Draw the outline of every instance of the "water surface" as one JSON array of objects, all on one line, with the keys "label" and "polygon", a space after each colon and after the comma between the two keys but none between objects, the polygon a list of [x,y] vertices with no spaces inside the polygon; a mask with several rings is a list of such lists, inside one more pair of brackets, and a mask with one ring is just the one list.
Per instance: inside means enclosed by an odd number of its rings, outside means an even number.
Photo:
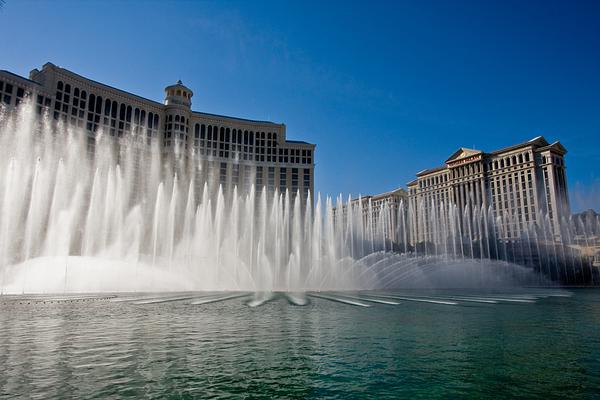
[{"label": "water surface", "polygon": [[[600,398],[600,291],[579,289],[564,291],[538,288],[496,293],[465,291],[406,291],[399,293],[353,293],[351,299],[371,307],[354,306],[322,298],[309,297],[307,306],[298,307],[279,297],[258,307],[247,307],[248,298],[239,297],[203,303],[203,294],[92,296],[5,296],[0,299],[0,397],[5,398],[286,398],[424,398],[518,398],[561,399]],[[363,299],[389,300],[397,305],[370,302]],[[349,300],[330,293],[329,297]]]}]

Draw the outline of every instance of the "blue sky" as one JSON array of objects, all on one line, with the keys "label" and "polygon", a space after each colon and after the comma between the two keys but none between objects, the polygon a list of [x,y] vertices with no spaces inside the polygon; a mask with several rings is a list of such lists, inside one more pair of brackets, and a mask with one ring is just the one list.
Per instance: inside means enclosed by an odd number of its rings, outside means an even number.
[{"label": "blue sky", "polygon": [[161,102],[163,87],[180,79],[194,91],[194,110],[287,123],[288,138],[317,143],[316,188],[323,193],[372,194],[403,186],[420,170],[439,165],[460,146],[490,151],[544,134],[549,141],[560,140],[568,150],[567,166],[574,210],[600,206],[600,2],[596,1],[364,1],[318,1],[118,2],[68,1],[37,2],[6,0],[0,15],[0,67],[26,76],[29,70],[50,61],[88,77]]}]

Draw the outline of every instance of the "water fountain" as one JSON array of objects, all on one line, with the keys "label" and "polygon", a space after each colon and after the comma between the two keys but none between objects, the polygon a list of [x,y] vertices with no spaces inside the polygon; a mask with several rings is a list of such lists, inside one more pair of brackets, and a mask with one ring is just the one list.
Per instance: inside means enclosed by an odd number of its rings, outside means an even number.
[{"label": "water fountain", "polygon": [[[0,233],[0,290],[4,293],[46,292],[165,291],[213,290],[286,291],[370,289],[419,286],[468,285],[549,284],[541,274],[556,278],[565,264],[588,268],[575,251],[549,245],[539,238],[550,229],[544,226],[528,231],[527,239],[516,244],[497,241],[496,234],[500,226],[496,220],[491,209],[459,210],[453,205],[441,206],[440,217],[434,220],[434,245],[411,246],[407,239],[413,222],[410,216],[423,210],[405,210],[402,203],[394,241],[385,235],[391,213],[385,209],[375,217],[370,204],[350,201],[343,206],[340,197],[335,208],[332,199],[317,196],[314,207],[310,202],[303,208],[299,195],[255,188],[239,193],[236,187],[227,188],[206,183],[199,187],[195,185],[196,165],[183,157],[163,157],[156,143],[148,148],[135,137],[122,138],[120,147],[112,137],[97,135],[91,156],[87,132],[35,116],[33,108],[23,106],[18,113],[3,112],[0,116]],[[564,221],[565,236],[599,231],[600,221],[571,221]]]}]

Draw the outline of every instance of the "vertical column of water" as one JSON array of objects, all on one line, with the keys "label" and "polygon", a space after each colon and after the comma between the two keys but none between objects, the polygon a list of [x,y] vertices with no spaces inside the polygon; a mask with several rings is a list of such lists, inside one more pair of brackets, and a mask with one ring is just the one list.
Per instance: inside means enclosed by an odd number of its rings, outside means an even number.
[{"label": "vertical column of water", "polygon": [[354,207],[351,196],[348,196],[348,198],[343,214],[339,217],[345,219],[346,225],[346,231],[345,235],[346,245],[349,251],[349,256],[353,259],[355,259],[356,255],[354,250],[355,246],[354,239],[354,229],[355,231],[354,222]]},{"label": "vertical column of water", "polygon": [[2,202],[2,212],[0,217],[1,245],[0,251],[2,255],[2,284],[0,293],[4,293],[5,280],[6,276],[6,270],[11,262],[10,252],[11,244],[10,238],[12,237],[10,234],[15,216],[13,208],[13,203],[11,195],[14,184],[15,164],[15,159],[11,158],[6,169],[3,201]]},{"label": "vertical column of water", "polygon": [[182,271],[189,277],[191,273],[193,258],[192,254],[193,252],[194,220],[196,208],[194,184],[194,179],[192,175],[188,185],[186,204],[184,214],[182,235],[180,242],[180,246],[178,259],[180,259],[182,263]]},{"label": "vertical column of water", "polygon": [[96,168],[92,182],[91,190],[87,214],[83,233],[82,248],[81,252],[83,256],[92,256],[98,250],[99,244],[97,240],[98,238],[98,233],[100,230],[102,225],[101,214],[102,206],[101,179],[101,173],[99,168]]},{"label": "vertical column of water", "polygon": [[341,273],[339,264],[335,262],[338,259],[336,249],[336,243],[334,233],[333,208],[332,199],[327,196],[326,201],[325,236],[324,240],[326,245],[325,263],[330,266],[328,269],[322,270],[322,278],[320,282],[320,287],[327,287],[332,284],[333,277],[340,276]]},{"label": "vertical column of water", "polygon": [[356,285],[356,268],[358,264],[356,261],[358,258],[355,250],[356,246],[355,239],[355,206],[357,205],[353,204],[351,196],[348,196],[347,204],[344,209],[344,213],[339,217],[345,219],[346,225],[346,230],[345,237],[347,250],[350,258],[349,269],[350,267],[349,278],[353,285]]},{"label": "vertical column of water", "polygon": [[354,209],[354,219],[358,228],[357,235],[357,239],[360,246],[358,250],[359,253],[357,257],[359,259],[365,256],[365,221],[364,204],[361,196],[359,196],[357,205]]},{"label": "vertical column of water", "polygon": [[374,254],[375,250],[375,244],[374,225],[374,221],[372,199],[370,198],[368,199],[367,216],[367,227],[369,235],[369,239],[370,247],[369,252]]},{"label": "vertical column of water", "polygon": [[240,217],[240,204],[241,198],[239,197],[237,184],[233,189],[233,195],[231,205],[229,228],[227,244],[224,246],[229,247],[229,251],[233,254],[228,254],[229,258],[233,258],[230,263],[232,264],[227,266],[228,271],[231,276],[232,285],[239,289],[238,282],[239,284],[239,260],[240,252],[238,240],[239,240]]},{"label": "vertical column of water", "polygon": [[222,277],[221,266],[221,262],[222,240],[225,217],[225,202],[222,185],[219,186],[215,211],[214,223],[215,235],[215,239],[214,248],[216,253],[215,274],[215,284],[219,289],[223,288],[221,277]]},{"label": "vertical column of water", "polygon": [[[267,238],[267,229],[271,227],[268,224],[269,213],[268,215],[267,192],[266,187],[263,187],[263,190],[261,198],[259,227],[258,234],[252,233],[252,236],[257,236],[257,241],[256,246],[252,245],[252,251],[256,248],[255,255],[253,255],[251,259],[252,264],[251,269],[255,285],[259,285],[261,283],[258,269],[260,269],[260,265],[258,263],[260,253],[264,254],[264,250]],[[271,201],[275,202],[275,198],[273,196]]]},{"label": "vertical column of water", "polygon": [[162,181],[158,186],[153,215],[152,232],[152,267],[156,266],[156,263],[159,250],[161,228],[161,212],[163,197],[164,185]]},{"label": "vertical column of water", "polygon": [[178,177],[176,174],[173,180],[173,184],[171,196],[169,206],[167,220],[166,242],[167,248],[168,266],[171,271],[174,267],[173,263],[174,261],[174,252],[176,236],[175,234],[176,226],[176,217],[178,198],[179,194],[178,187]]},{"label": "vertical column of water", "polygon": [[301,273],[299,279],[299,283],[303,289],[307,287],[307,283],[306,280],[311,269],[312,257],[312,220],[313,216],[312,207],[312,196],[309,191],[307,198],[303,220],[303,238],[302,257],[300,264]]},{"label": "vertical column of water", "polygon": [[[338,257],[337,262],[341,264],[345,265],[346,252],[345,245],[344,218],[344,207],[341,193],[339,194],[336,200],[336,205],[334,219],[335,224],[334,231],[334,236],[336,240],[336,245],[338,249]],[[344,267],[343,273],[345,278],[347,276],[347,272]]]},{"label": "vertical column of water", "polygon": [[124,246],[125,239],[123,229],[124,215],[128,206],[127,191],[126,185],[124,182],[123,173],[120,165],[117,165],[115,169],[115,194],[114,201],[111,208],[112,215],[111,217],[112,221],[111,225],[113,227],[111,236],[107,239],[113,242],[112,248],[114,249],[110,255],[112,258],[121,259],[125,257]]},{"label": "vertical column of water", "polygon": [[289,272],[289,265],[291,254],[291,248],[290,244],[291,234],[291,199],[292,193],[287,189],[286,189],[282,222],[282,227],[283,231],[282,236],[281,252],[282,252],[281,262],[278,267],[281,272],[280,277],[277,283],[277,287],[283,287],[285,283],[284,278]]},{"label": "vertical column of water", "polygon": [[401,200],[400,203],[398,212],[401,223],[398,225],[401,227],[401,231],[404,250],[404,254],[407,255],[408,253],[408,236],[406,219],[405,210],[405,205],[403,200]]},{"label": "vertical column of water", "polygon": [[41,161],[39,158],[36,162],[34,173],[31,186],[29,206],[26,216],[25,225],[24,245],[23,254],[23,260],[25,261],[31,258],[34,253],[33,246],[40,240],[39,235],[41,228],[41,217],[40,213],[41,209],[40,199],[41,195],[40,181],[40,175]]},{"label": "vertical column of water", "polygon": [[322,207],[320,194],[318,193],[312,225],[312,241],[311,245],[312,251],[311,260],[312,258],[311,268],[307,276],[307,286],[314,289],[320,289],[318,282],[318,278],[321,274],[322,246],[322,214],[321,209]]},{"label": "vertical column of water", "polygon": [[295,197],[292,218],[292,237],[291,244],[292,246],[290,258],[288,278],[287,289],[289,291],[301,290],[300,280],[301,246],[303,242],[302,231],[302,216],[300,199],[300,195],[299,191]]},{"label": "vertical column of water", "polygon": [[433,256],[437,257],[439,255],[438,250],[439,245],[440,241],[439,234],[440,236],[440,223],[437,205],[434,199],[431,199],[430,204],[431,226],[431,235],[432,233],[431,239],[433,250]]}]

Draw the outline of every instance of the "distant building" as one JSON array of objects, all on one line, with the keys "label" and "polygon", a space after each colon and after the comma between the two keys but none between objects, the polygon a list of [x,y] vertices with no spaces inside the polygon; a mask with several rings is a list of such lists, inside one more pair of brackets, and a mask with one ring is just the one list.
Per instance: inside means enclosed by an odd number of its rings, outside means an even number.
[{"label": "distant building", "polygon": [[314,144],[286,139],[286,126],[282,124],[218,115],[191,110],[193,92],[179,81],[175,84],[166,87],[164,103],[156,102],[92,80],[47,62],[41,70],[31,70],[29,80],[7,71],[0,71],[0,105],[10,109],[18,106],[29,97],[40,115],[47,113],[52,119],[83,129],[88,135],[89,150],[93,151],[96,136],[101,132],[113,138],[119,144],[140,149],[149,148],[153,142],[164,156],[179,155],[195,161],[198,172],[195,177],[199,185],[207,181],[213,189],[221,184],[226,191],[236,186],[240,192],[249,189],[253,184],[260,189],[264,187],[270,192],[287,190],[293,195],[299,192],[304,202],[314,190]]},{"label": "distant building", "polygon": [[[351,207],[356,207],[361,206],[361,212],[364,226],[372,232],[366,232],[366,235],[380,236],[383,235],[383,239],[394,246],[403,243],[404,238],[400,237],[401,233],[397,226],[401,221],[401,212],[405,212],[408,201],[408,194],[402,187],[391,191],[375,195],[362,196],[357,199],[353,199],[350,203]],[[348,204],[342,206],[344,216],[346,216]],[[337,209],[335,209],[333,214],[337,217]]]},{"label": "distant building", "polygon": [[570,247],[578,250],[580,254],[591,259],[594,267],[600,268],[600,214],[591,209],[585,211],[578,214],[574,214],[571,221],[572,235]]},{"label": "distant building", "polygon": [[[434,226],[439,219],[445,216],[448,205],[456,205],[455,211],[460,214],[473,215],[476,211],[491,210],[499,229],[496,233],[500,239],[511,240],[518,238],[531,224],[540,223],[542,218],[549,218],[553,231],[554,239],[560,239],[560,226],[561,218],[570,216],[564,156],[568,152],[559,142],[549,143],[541,136],[526,142],[488,153],[478,150],[461,148],[449,157],[443,166],[418,172],[416,179],[408,184],[409,202],[409,219],[414,222],[410,225],[412,242],[436,242]],[[461,218],[462,230],[466,232],[465,220]]]}]

